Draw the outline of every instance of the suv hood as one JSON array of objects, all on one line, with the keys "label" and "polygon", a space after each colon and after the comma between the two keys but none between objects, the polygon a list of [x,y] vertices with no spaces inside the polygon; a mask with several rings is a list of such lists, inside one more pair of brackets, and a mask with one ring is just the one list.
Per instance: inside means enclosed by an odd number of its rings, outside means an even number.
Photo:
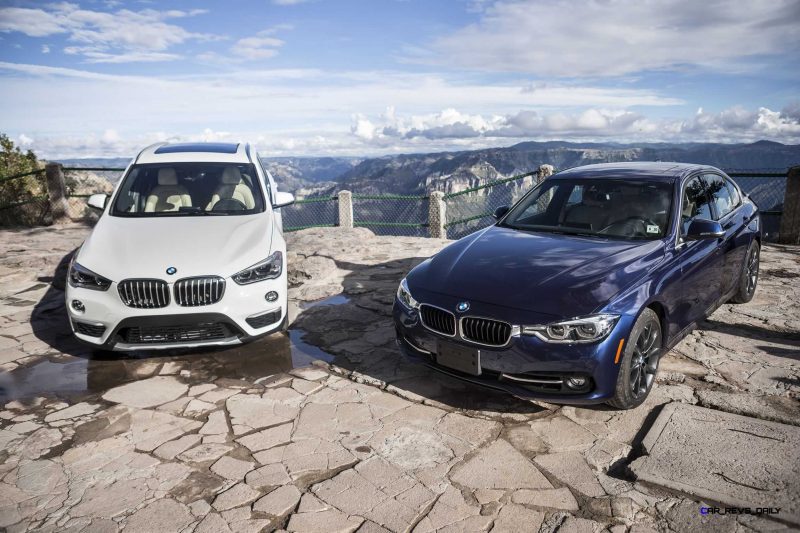
[{"label": "suv hood", "polygon": [[493,226],[456,242],[414,269],[407,278],[412,295],[415,287],[461,299],[563,317],[573,317],[591,313],[605,306],[612,297],[644,276],[665,255],[662,241],[623,241],[545,233],[534,233]]},{"label": "suv hood", "polygon": [[[272,237],[272,218],[265,213],[255,215],[225,216],[124,217],[103,215],[79,251],[77,261],[87,268],[116,282],[129,278],[149,278],[166,280],[205,275],[228,277],[264,259],[269,255]],[[165,270],[171,266],[178,270],[174,276],[167,276]]]}]

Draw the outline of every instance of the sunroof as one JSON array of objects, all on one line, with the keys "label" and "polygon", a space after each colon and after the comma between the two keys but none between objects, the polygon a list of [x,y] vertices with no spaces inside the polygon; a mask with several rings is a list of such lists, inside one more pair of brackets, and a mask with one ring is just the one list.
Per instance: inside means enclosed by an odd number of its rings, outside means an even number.
[{"label": "sunroof", "polygon": [[159,154],[194,152],[205,152],[216,153],[235,154],[238,149],[238,144],[234,143],[180,143],[162,146],[156,149],[154,153]]}]

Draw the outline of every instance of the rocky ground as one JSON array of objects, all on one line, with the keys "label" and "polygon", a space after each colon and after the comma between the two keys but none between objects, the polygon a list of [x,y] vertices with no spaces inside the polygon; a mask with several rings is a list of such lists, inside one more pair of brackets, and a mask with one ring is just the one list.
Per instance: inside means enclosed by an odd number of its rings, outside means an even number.
[{"label": "rocky ground", "polygon": [[282,529],[293,531],[631,531],[776,531],[789,527],[766,518],[700,515],[698,498],[639,482],[629,465],[643,454],[642,440],[666,404],[692,404],[797,426],[800,385],[800,249],[767,246],[762,257],[762,277],[756,297],[749,305],[725,305],[663,359],[658,383],[643,407],[622,413],[605,407],[580,408],[527,402],[464,384],[402,360],[395,347],[389,309],[400,277],[418,262],[439,250],[447,241],[373,236],[368,230],[310,230],[289,235],[292,331],[232,349],[124,356],[93,353],[71,339],[63,307],[63,272],[68,256],[87,234],[82,226],[0,231],[0,396],[7,399],[0,411],[0,530],[237,532]]}]

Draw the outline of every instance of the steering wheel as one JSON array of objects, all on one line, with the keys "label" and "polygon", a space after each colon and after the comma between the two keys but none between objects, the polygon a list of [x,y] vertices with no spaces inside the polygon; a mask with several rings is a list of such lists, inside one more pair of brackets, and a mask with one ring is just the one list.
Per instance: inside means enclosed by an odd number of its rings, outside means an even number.
[{"label": "steering wheel", "polygon": [[611,224],[599,232],[614,235],[634,237],[649,237],[653,235],[646,231],[648,225],[659,226],[647,217],[636,216],[632,216],[622,220],[618,221]]},{"label": "steering wheel", "polygon": [[638,222],[640,226],[636,228],[635,232],[636,236],[641,236],[648,237],[652,235],[651,233],[647,232],[647,227],[652,226],[659,227],[660,232],[660,227],[650,219],[648,217],[638,216],[631,216],[626,221]]},{"label": "steering wheel", "polygon": [[242,211],[247,209],[246,205],[238,199],[231,198],[219,200],[212,208],[212,212],[217,211]]}]

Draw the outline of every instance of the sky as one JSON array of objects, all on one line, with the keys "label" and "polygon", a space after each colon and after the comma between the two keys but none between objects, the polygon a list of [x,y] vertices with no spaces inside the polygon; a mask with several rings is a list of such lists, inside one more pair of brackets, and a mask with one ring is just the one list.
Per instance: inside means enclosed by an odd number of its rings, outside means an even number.
[{"label": "sky", "polygon": [[157,141],[250,141],[266,156],[359,156],[481,148],[534,140],[621,142],[753,142],[761,138],[795,145],[800,139],[800,0],[247,0],[211,1],[89,0],[70,2],[0,0],[0,131],[46,158],[129,156]]}]

